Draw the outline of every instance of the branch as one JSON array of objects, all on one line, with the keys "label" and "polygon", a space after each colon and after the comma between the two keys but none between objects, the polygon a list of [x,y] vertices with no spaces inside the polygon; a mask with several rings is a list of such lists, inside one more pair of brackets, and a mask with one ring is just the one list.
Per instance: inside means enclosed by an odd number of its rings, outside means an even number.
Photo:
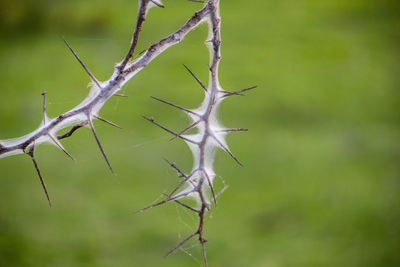
[{"label": "branch", "polygon": [[144,0],[140,0],[139,2],[139,6],[136,25],[133,35],[130,47],[127,53],[127,54],[123,60],[117,68],[122,72],[124,69],[126,65],[133,56],[133,54],[137,45],[140,33],[142,29],[142,25],[145,20],[147,10],[149,1]]},{"label": "branch", "polygon": [[[247,131],[247,129],[241,128],[224,128],[219,126],[217,115],[218,106],[227,96],[234,95],[239,95],[256,87],[248,88],[234,92],[229,92],[222,89],[220,84],[218,75],[219,65],[221,58],[221,40],[220,25],[221,19],[219,13],[219,0],[210,0],[205,4],[211,9],[207,18],[207,22],[209,26],[209,37],[207,43],[211,57],[209,69],[209,83],[206,87],[195,74],[185,65],[186,69],[200,85],[206,93],[203,102],[198,109],[190,110],[169,102],[153,97],[155,99],[186,112],[191,118],[193,122],[181,132],[177,133],[168,129],[151,119],[147,118],[146,119],[174,136],[171,140],[177,137],[188,142],[194,157],[196,160],[190,176],[186,175],[173,164],[168,161],[167,162],[185,178],[164,200],[139,211],[143,211],[168,202],[172,200],[182,206],[198,214],[199,223],[196,231],[180,242],[165,255],[168,256],[177,250],[194,237],[197,236],[202,247],[203,257],[205,266],[207,266],[207,257],[205,243],[207,242],[204,236],[204,224],[205,214],[210,208],[212,200],[217,207],[217,199],[228,187],[224,187],[218,194],[215,194],[213,183],[215,176],[212,165],[214,160],[215,150],[219,148],[226,152],[240,165],[239,161],[231,152],[225,144],[225,135],[234,131]],[[195,196],[200,206],[200,209],[193,208],[174,198],[178,197],[183,199],[182,192],[193,192],[189,190],[195,190],[196,194],[190,194],[191,197]],[[192,128],[197,128],[198,132],[195,136],[191,135],[181,136]],[[208,196],[207,192],[211,192],[211,200]],[[182,189],[181,193],[177,192]]]}]

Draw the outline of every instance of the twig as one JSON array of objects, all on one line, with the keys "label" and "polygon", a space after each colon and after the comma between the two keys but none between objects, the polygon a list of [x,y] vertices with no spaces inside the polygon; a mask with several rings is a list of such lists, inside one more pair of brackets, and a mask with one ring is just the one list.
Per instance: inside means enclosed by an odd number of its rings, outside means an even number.
[{"label": "twig", "polygon": [[136,25],[131,42],[131,44],[126,56],[125,57],[118,67],[119,71],[122,72],[125,68],[130,59],[132,58],[139,38],[140,33],[142,29],[142,25],[145,20],[148,5],[149,1],[147,0],[140,0],[139,2],[139,6],[137,18]]}]

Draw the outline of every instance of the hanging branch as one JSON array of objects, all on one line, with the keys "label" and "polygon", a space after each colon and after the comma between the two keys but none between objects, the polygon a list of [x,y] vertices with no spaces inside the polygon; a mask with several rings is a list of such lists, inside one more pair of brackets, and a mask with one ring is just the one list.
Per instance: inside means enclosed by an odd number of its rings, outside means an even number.
[{"label": "hanging branch", "polygon": [[[226,190],[226,186],[219,193],[215,194],[213,183],[215,176],[213,169],[213,163],[216,149],[221,148],[240,165],[242,165],[229,149],[226,144],[225,139],[226,134],[233,131],[247,131],[247,129],[241,128],[224,128],[218,123],[217,116],[218,105],[227,97],[241,94],[256,87],[251,87],[234,92],[229,92],[222,89],[219,82],[218,73],[219,65],[221,58],[221,36],[220,27],[221,19],[219,13],[219,0],[211,0],[205,3],[205,7],[209,6],[210,10],[207,20],[209,27],[209,35],[207,43],[211,57],[209,69],[209,81],[208,88],[185,64],[184,66],[189,73],[200,85],[204,89],[205,97],[200,107],[194,110],[191,110],[155,97],[151,97],[156,100],[183,111],[191,117],[192,123],[187,127],[177,133],[154,121],[154,119],[144,118],[152,123],[173,135],[173,139],[177,137],[185,141],[189,146],[192,151],[195,161],[191,174],[187,175],[173,164],[167,161],[170,166],[176,170],[184,180],[169,194],[167,194],[165,199],[157,203],[144,208],[136,212],[141,212],[169,202],[174,202],[184,207],[197,214],[199,221],[196,231],[180,242],[165,255],[167,256],[179,249],[187,242],[197,236],[202,248],[204,263],[207,267],[207,259],[205,243],[207,242],[204,236],[205,213],[210,210],[212,201],[217,207],[217,197]],[[187,197],[196,198],[199,207],[192,207],[179,200]],[[196,128],[198,133],[190,135],[182,135],[192,128]]]}]

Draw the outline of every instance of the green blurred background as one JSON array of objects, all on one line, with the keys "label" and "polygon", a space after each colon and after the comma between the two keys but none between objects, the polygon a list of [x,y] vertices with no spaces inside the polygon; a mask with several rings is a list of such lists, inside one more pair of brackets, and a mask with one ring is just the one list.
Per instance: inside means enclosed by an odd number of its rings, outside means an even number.
[{"label": "green blurred background", "polygon": [[[207,247],[210,266],[386,266],[400,266],[400,60],[400,3],[395,0],[259,0],[255,1],[221,0],[222,30],[223,38],[221,70],[221,84],[227,90],[237,90],[256,84],[260,86],[245,97],[232,97],[221,107],[221,120],[225,126],[250,128],[250,132],[230,134],[228,140],[231,149],[246,167],[239,167],[224,152],[217,153],[215,167],[218,177],[216,187],[221,189],[225,182],[231,188],[220,197],[218,208],[210,212],[206,224]],[[172,203],[135,216],[132,212],[156,201],[163,193],[172,190],[179,180],[162,158],[174,161],[184,170],[191,171],[192,158],[187,146],[178,140],[168,142],[170,136],[142,119],[141,115],[153,116],[160,122],[176,130],[184,128],[188,122],[184,114],[152,100],[148,96],[158,96],[193,109],[202,101],[202,90],[181,66],[186,63],[202,80],[207,81],[208,53],[203,43],[207,35],[207,27],[203,26],[189,34],[181,44],[166,51],[129,82],[125,89],[130,98],[110,100],[100,115],[122,125],[122,131],[97,122],[98,133],[117,175],[111,175],[88,129],[82,129],[63,143],[78,161],[73,162],[52,146],[44,145],[37,149],[37,157],[54,205],[49,208],[29,157],[23,155],[0,159],[0,266],[202,266],[201,249],[195,239],[165,261],[161,256],[196,228],[196,217]],[[35,128],[41,121],[41,91],[48,91],[48,114],[53,117],[75,106],[87,93],[88,78],[60,39],[63,35],[100,80],[108,79],[115,63],[121,60],[128,47],[136,17],[137,1],[117,0],[77,1],[23,1],[1,0],[0,5],[0,139],[20,136]],[[163,1],[167,8],[152,10],[145,24],[139,51],[178,28],[202,5],[183,0]]]}]

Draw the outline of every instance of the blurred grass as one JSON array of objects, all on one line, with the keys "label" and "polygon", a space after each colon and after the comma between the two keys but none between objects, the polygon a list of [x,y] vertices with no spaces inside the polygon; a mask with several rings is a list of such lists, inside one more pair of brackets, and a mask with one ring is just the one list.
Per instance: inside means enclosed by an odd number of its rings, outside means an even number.
[{"label": "blurred grass", "polygon": [[[208,251],[210,266],[400,266],[400,260],[400,179],[400,106],[399,75],[400,5],[395,0],[313,1],[275,0],[247,2],[233,0],[221,2],[223,44],[221,68],[221,83],[226,90],[235,90],[258,84],[259,88],[244,97],[230,98],[221,108],[223,125],[249,128],[250,132],[233,134],[228,137],[230,147],[246,166],[241,169],[223,153],[218,153],[215,165],[219,177],[230,186],[207,220]],[[125,89],[130,99],[111,99],[102,112],[103,116],[124,125],[121,131],[97,123],[99,134],[117,175],[110,175],[89,131],[83,129],[63,143],[77,160],[76,165],[53,147],[44,145],[38,149],[37,156],[55,206],[49,209],[29,158],[22,156],[0,159],[0,266],[201,266],[200,248],[195,241],[186,247],[186,253],[181,251],[163,261],[162,255],[196,227],[196,219],[173,204],[138,215],[131,213],[150,203],[172,188],[179,181],[161,158],[166,157],[189,171],[193,160],[186,146],[178,141],[168,142],[168,136],[142,119],[140,115],[152,116],[175,129],[180,129],[188,123],[184,115],[149,99],[152,94],[193,108],[200,103],[202,91],[183,68],[185,63],[206,82],[208,56],[203,44],[208,29],[204,25],[186,37],[183,43],[166,51],[128,84]],[[0,2],[0,88],[0,138],[4,139],[23,135],[38,126],[41,116],[41,91],[48,91],[49,115],[56,116],[77,104],[86,94],[87,77],[58,37],[65,37],[100,80],[108,79],[114,65],[127,50],[135,19],[137,1],[5,1]],[[166,9],[153,9],[146,23],[140,45],[140,50],[176,29],[200,6],[186,1],[165,1]]]}]

